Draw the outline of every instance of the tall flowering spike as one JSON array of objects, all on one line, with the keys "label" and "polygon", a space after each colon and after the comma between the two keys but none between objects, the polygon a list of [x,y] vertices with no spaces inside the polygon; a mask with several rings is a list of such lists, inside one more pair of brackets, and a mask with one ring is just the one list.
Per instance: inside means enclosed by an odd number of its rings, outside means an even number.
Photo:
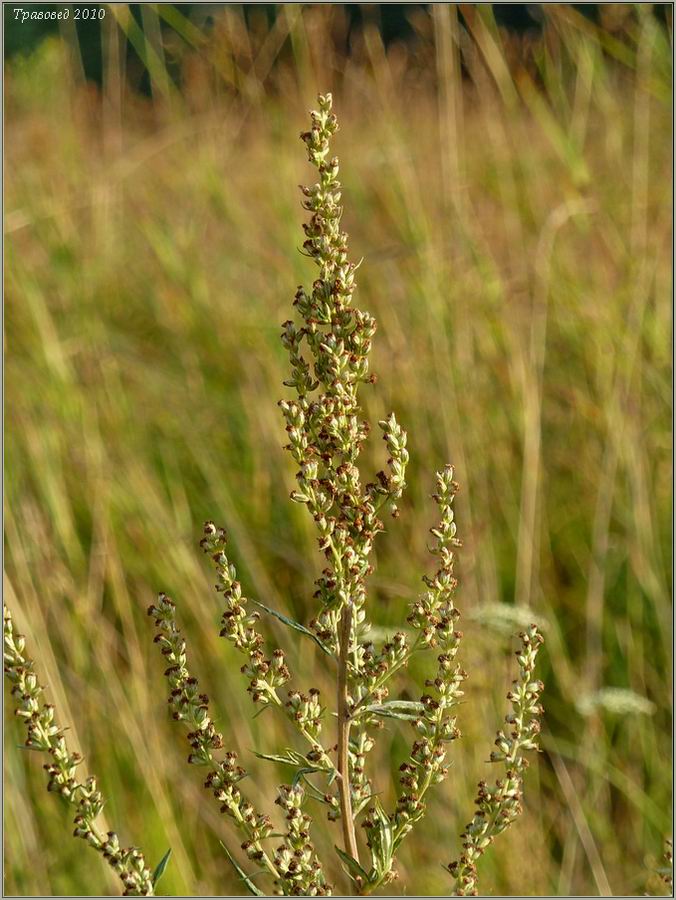
[{"label": "tall flowering spike", "polygon": [[15,634],[11,613],[7,607],[3,605],[4,672],[11,686],[11,692],[15,705],[15,714],[23,720],[26,728],[25,747],[47,753],[52,760],[43,766],[49,777],[47,790],[59,794],[75,808],[73,836],[83,839],[101,855],[118,875],[124,887],[124,896],[153,896],[153,877],[140,850],[134,847],[124,848],[120,846],[118,837],[114,832],[102,833],[95,823],[105,803],[94,778],[89,776],[83,784],[76,779],[76,770],[83,760],[79,753],[69,751],[62,728],[55,721],[55,711],[52,705],[42,703],[43,690],[34,672],[34,661],[25,655],[25,641],[22,635]]},{"label": "tall flowering spike", "polygon": [[442,781],[449,772],[445,764],[447,744],[460,736],[454,711],[463,696],[462,685],[467,675],[455,661],[463,634],[454,627],[460,612],[454,606],[453,596],[457,583],[453,574],[454,556],[451,547],[461,546],[457,538],[452,503],[459,486],[453,481],[454,471],[452,465],[437,473],[437,492],[432,496],[440,510],[440,521],[430,532],[436,540],[430,550],[440,563],[433,577],[423,576],[427,591],[415,605],[408,620],[418,631],[415,645],[435,647],[439,652],[435,678],[427,679],[425,685],[428,690],[420,697],[421,715],[414,723],[417,734],[409,759],[400,769],[402,791],[398,799],[395,819],[404,836],[425,811],[424,797],[431,786]]},{"label": "tall flowering spike", "polygon": [[304,208],[311,214],[304,227],[306,239],[302,249],[318,266],[319,274],[309,290],[299,286],[294,301],[302,323],[284,322],[281,339],[290,356],[291,376],[284,384],[295,389],[296,399],[280,401],[289,441],[287,447],[299,467],[296,490],[291,493],[292,499],[307,506],[318,528],[320,550],[325,554],[328,566],[318,580],[316,596],[322,608],[313,625],[318,635],[337,650],[338,617],[346,602],[359,611],[365,600],[364,579],[370,570],[368,560],[376,534],[384,528],[376,513],[388,501],[398,499],[405,486],[405,472],[408,456],[405,433],[392,416],[381,425],[390,455],[390,474],[379,473],[377,482],[363,485],[356,463],[370,426],[362,418],[357,396],[359,384],[376,380],[369,374],[368,357],[377,325],[372,315],[353,307],[356,265],[348,260],[348,237],[341,229],[342,208],[338,158],[330,156],[330,140],[338,128],[330,93],[318,97],[318,111],[311,111],[311,129],[301,134],[310,161],[319,174],[317,183],[302,188]]},{"label": "tall flowering spike", "polygon": [[[377,647],[369,637],[365,584],[375,537],[384,527],[378,516],[383,507],[396,519],[397,503],[405,489],[409,457],[406,434],[393,414],[379,422],[388,462],[372,482],[363,484],[357,460],[369,430],[358,404],[359,384],[376,380],[369,373],[368,358],[376,326],[373,318],[353,305],[356,265],[349,260],[347,236],[341,229],[342,210],[338,159],[330,155],[330,140],[338,128],[330,94],[319,96],[318,110],[311,112],[311,128],[300,135],[319,180],[301,190],[308,217],[303,251],[320,270],[310,289],[298,287],[294,302],[300,319],[282,324],[282,342],[290,357],[290,376],[284,383],[295,395],[280,401],[288,436],[287,447],[298,467],[292,501],[306,505],[317,527],[319,547],[327,560],[314,592],[321,609],[311,624],[322,648],[336,663],[335,702],[336,745],[326,749],[319,741],[329,719],[316,691],[289,690],[284,701],[278,691],[291,678],[281,649],[266,655],[257,612],[252,612],[227,553],[225,530],[207,521],[201,546],[213,560],[225,608],[221,632],[246,659],[243,668],[254,703],[280,708],[311,748],[304,754],[290,747],[281,755],[261,756],[297,768],[291,785],[281,785],[276,803],[284,812],[287,831],[274,833],[271,819],[260,814],[241,795],[238,782],[246,775],[230,752],[218,762],[222,740],[209,716],[208,702],[187,670],[184,642],[175,623],[173,603],[164,594],[150,610],[160,631],[156,639],[168,661],[173,715],[190,726],[191,762],[211,767],[205,783],[246,835],[241,850],[271,873],[276,894],[316,896],[331,894],[310,836],[311,821],[305,810],[306,795],[327,805],[328,819],[341,823],[342,847],[335,848],[358,894],[367,895],[396,879],[395,858],[399,846],[425,812],[429,789],[446,778],[448,745],[461,735],[455,721],[466,674],[456,660],[463,633],[457,630],[455,551],[459,544],[452,505],[458,489],[452,465],[437,473],[435,500],[439,513],[429,549],[435,560],[435,573],[424,577],[425,591],[413,602],[408,618],[410,637],[399,630]],[[490,759],[506,763],[506,778],[491,789],[480,783],[477,814],[462,836],[465,854],[448,868],[456,879],[456,894],[476,893],[476,860],[518,813],[525,751],[536,747],[541,684],[532,679],[540,637],[535,626],[522,635],[519,678],[508,696],[513,706]],[[367,757],[375,745],[374,730],[383,727],[383,717],[408,720],[416,731],[411,750],[399,768],[400,788],[393,811],[386,813],[366,771]],[[388,699],[393,676],[407,665],[414,652],[435,648],[437,664],[418,701]],[[355,825],[360,815],[370,863],[362,866]],[[299,631],[305,627],[255,601],[252,602]],[[270,837],[282,838],[272,854],[262,846]],[[316,783],[322,776],[327,779],[321,791]]]},{"label": "tall flowering spike", "polygon": [[256,626],[260,617],[257,611],[249,612],[247,608],[248,600],[243,594],[236,570],[226,554],[227,539],[225,529],[216,527],[211,521],[205,523],[204,534],[200,544],[205,553],[210,554],[215,565],[218,581],[215,589],[223,594],[226,605],[221,621],[222,627],[219,635],[226,638],[247,658],[241,670],[250,681],[248,690],[254,702],[264,705],[272,704],[281,705],[276,691],[291,678],[282,650],[276,649],[270,658],[266,658],[262,648],[264,641]]},{"label": "tall flowering spike", "polygon": [[166,594],[160,593],[157,603],[148,607],[148,615],[154,619],[157,632],[154,641],[159,645],[161,654],[169,664],[165,672],[170,687],[169,704],[174,719],[185,723],[189,730],[188,739],[191,749],[188,759],[189,764],[210,767],[204,783],[205,788],[211,791],[220,805],[221,812],[233,820],[245,836],[242,848],[250,859],[254,859],[266,868],[278,884],[281,875],[263,847],[263,841],[273,833],[273,824],[269,817],[256,811],[240,792],[238,784],[246,775],[246,771],[237,764],[236,754],[232,752],[218,753],[223,747],[223,736],[216,730],[209,713],[209,697],[199,691],[198,681],[188,670],[185,642],[175,619],[175,604]]},{"label": "tall flowering spike", "polygon": [[512,824],[522,811],[523,777],[528,765],[524,752],[538,749],[537,737],[540,731],[540,717],[544,712],[538,700],[544,687],[541,681],[533,680],[537,653],[544,639],[534,624],[521,634],[521,648],[516,654],[519,665],[519,675],[507,696],[512,708],[505,718],[506,728],[498,732],[495,743],[496,749],[491,754],[491,762],[504,764],[506,770],[504,778],[497,780],[492,787],[480,781],[476,801],[477,811],[461,836],[464,851],[459,859],[449,864],[448,869],[455,881],[454,896],[477,896],[477,861],[493,842],[494,838]]},{"label": "tall flowering spike", "polygon": [[370,808],[363,824],[377,877],[376,886],[387,884],[395,876],[392,854],[383,858],[381,847],[389,832],[393,848],[397,848],[425,813],[427,796],[432,786],[444,780],[448,773],[446,758],[448,744],[460,736],[456,723],[455,709],[463,696],[462,685],[467,675],[455,661],[463,633],[454,628],[459,614],[452,599],[458,582],[453,575],[454,561],[453,548],[460,546],[454,520],[453,501],[458,488],[451,465],[436,475],[437,490],[433,497],[439,509],[440,520],[430,531],[434,541],[429,551],[439,561],[435,575],[422,577],[427,590],[413,605],[407,621],[416,635],[412,647],[401,632],[378,654],[366,653],[367,692],[362,702],[381,702],[387,694],[385,684],[396,670],[407,663],[413,653],[421,649],[435,647],[438,652],[436,677],[425,680],[426,691],[420,698],[413,724],[416,734],[409,757],[398,767],[400,788],[394,812],[387,817],[375,807]]},{"label": "tall flowering spike", "polygon": [[[371,795],[363,764],[372,742],[365,731],[368,721],[361,721],[355,742],[350,742],[350,706],[361,695],[363,648],[359,641],[366,628],[364,606],[366,597],[365,580],[370,571],[369,558],[376,534],[384,529],[377,512],[390,500],[390,513],[398,515],[394,501],[402,495],[408,458],[405,433],[392,416],[381,424],[389,453],[389,474],[380,471],[376,482],[363,485],[357,461],[370,427],[362,418],[357,396],[360,383],[376,380],[369,373],[368,357],[376,327],[373,317],[353,306],[356,265],[349,260],[347,235],[341,230],[342,208],[338,158],[330,156],[330,140],[338,128],[331,97],[330,93],[318,97],[318,111],[311,111],[311,129],[301,134],[311,164],[317,169],[318,182],[302,188],[304,208],[311,214],[304,227],[303,252],[315,262],[320,272],[309,290],[299,286],[294,301],[302,323],[284,322],[281,339],[290,356],[291,376],[284,384],[295,389],[296,399],[280,401],[289,441],[287,446],[299,468],[291,499],[307,506],[317,526],[319,547],[328,562],[316,584],[320,611],[311,624],[319,638],[338,656],[338,732],[337,755],[338,786],[345,850],[352,859],[358,857],[352,802],[363,804]],[[335,807],[330,803],[329,816],[335,816]]]}]

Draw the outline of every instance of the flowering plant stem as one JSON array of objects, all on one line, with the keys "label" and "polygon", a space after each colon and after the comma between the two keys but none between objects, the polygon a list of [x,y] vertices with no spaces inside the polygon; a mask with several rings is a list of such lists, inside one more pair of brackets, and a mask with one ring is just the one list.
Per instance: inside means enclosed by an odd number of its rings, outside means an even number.
[{"label": "flowering plant stem", "polygon": [[15,633],[10,609],[3,605],[3,650],[5,674],[12,686],[11,691],[16,703],[15,714],[24,721],[26,729],[25,748],[47,754],[52,760],[43,766],[49,777],[47,790],[58,794],[68,802],[75,810],[73,835],[84,840],[100,854],[121,880],[126,896],[152,896],[158,875],[151,873],[140,850],[134,847],[121,848],[117,834],[111,831],[105,835],[95,823],[105,805],[95,778],[90,776],[84,783],[77,781],[75,775],[76,769],[83,761],[80,754],[69,749],[64,736],[64,729],[56,723],[54,705],[41,702],[44,690],[35,676],[33,660],[25,654],[25,637]]},{"label": "flowering plant stem", "polygon": [[341,615],[339,638],[340,651],[337,684],[338,738],[337,746],[340,804],[345,852],[358,862],[359,856],[355,831],[349,776],[349,742],[351,723],[348,690],[348,667],[352,626],[352,611],[349,605],[345,605]]},{"label": "flowering plant stem", "polygon": [[[354,305],[357,265],[349,261],[347,236],[341,229],[342,213],[338,158],[330,156],[330,140],[338,127],[329,95],[319,96],[319,108],[311,113],[311,128],[301,135],[318,181],[301,189],[308,214],[303,251],[319,269],[310,289],[297,288],[294,303],[301,322],[285,321],[281,339],[289,357],[291,375],[284,383],[295,395],[280,401],[291,456],[298,470],[291,500],[306,507],[314,522],[324,567],[315,583],[318,611],[307,626],[246,596],[229,552],[225,530],[208,521],[200,544],[215,568],[220,610],[220,634],[239,652],[250,698],[260,711],[275,710],[286,718],[301,748],[287,747],[280,753],[256,752],[257,758],[293,769],[293,779],[277,788],[278,820],[254,807],[241,788],[247,773],[215,727],[208,699],[190,668],[174,602],[163,592],[148,610],[156,629],[155,641],[165,661],[171,716],[187,728],[188,764],[207,771],[202,782],[239,833],[241,853],[257,870],[249,876],[228,849],[227,854],[243,885],[255,896],[265,896],[253,878],[268,879],[265,887],[283,896],[328,896],[333,891],[315,847],[315,825],[307,811],[309,798],[322,804],[331,823],[341,819],[336,854],[348,879],[347,891],[365,896],[395,880],[397,850],[423,817],[434,787],[447,779],[449,747],[461,736],[456,722],[467,674],[457,660],[464,634],[457,628],[455,553],[459,546],[453,506],[458,487],[450,464],[437,472],[434,499],[438,514],[429,551],[435,561],[433,574],[422,577],[426,589],[411,603],[406,628],[377,643],[372,637],[367,590],[374,541],[384,530],[381,513],[399,518],[398,502],[406,488],[407,434],[392,414],[378,423],[387,449],[386,467],[366,482],[357,462],[371,426],[362,417],[357,390],[376,379],[369,371],[369,355],[376,326],[374,318]],[[511,708],[490,759],[506,770],[492,788],[479,782],[475,815],[462,834],[462,853],[447,867],[457,896],[477,893],[477,862],[493,841],[520,814],[527,751],[537,750],[542,684],[534,678],[536,656],[542,639],[535,624],[520,635],[519,673],[508,696]],[[27,746],[51,754],[49,786],[76,807],[75,832],[101,854],[121,877],[126,894],[151,895],[166,858],[152,876],[139,850],[122,850],[113,832],[104,837],[94,824],[103,802],[93,778],[80,785],[73,776],[80,756],[69,751],[50,705],[39,706],[40,688],[7,611],[5,615],[5,667],[20,716],[27,722]],[[289,688],[293,676],[282,648],[268,648],[259,625],[262,610],[307,637],[336,663],[335,708],[323,707],[318,688]],[[409,752],[399,766],[399,787],[393,809],[386,811],[369,772],[369,757],[385,719],[401,721],[414,730]],[[414,653],[433,649],[436,659],[416,701],[389,696]],[[327,746],[324,735],[327,713],[337,721],[337,742]]]},{"label": "flowering plant stem", "polygon": [[[288,747],[282,754],[257,753],[260,758],[295,767],[293,783],[280,786],[277,802],[286,812],[288,831],[274,853],[263,848],[274,832],[268,819],[255,811],[234,786],[245,775],[230,753],[221,764],[211,751],[223,745],[209,718],[206,695],[196,695],[196,680],[185,671],[184,648],[173,620],[173,604],[164,594],[150,611],[161,629],[159,641],[174,663],[167,672],[178,705],[174,715],[192,724],[190,761],[212,766],[206,782],[245,835],[242,850],[271,873],[276,893],[320,895],[332,892],[314,849],[302,785],[307,784],[313,798],[325,804],[329,821],[341,820],[341,845],[335,848],[354,893],[369,894],[396,878],[394,863],[399,845],[424,815],[431,788],[445,780],[447,747],[460,736],[455,717],[466,674],[456,661],[463,634],[455,628],[460,614],[454,603],[456,530],[452,501],[458,488],[451,465],[437,473],[437,491],[433,496],[440,513],[430,553],[438,560],[435,574],[423,578],[427,590],[412,604],[407,621],[415,636],[410,641],[402,630],[378,647],[369,637],[366,586],[374,540],[385,528],[379,516],[385,510],[396,520],[408,463],[407,436],[393,414],[379,423],[388,454],[387,469],[365,484],[357,462],[370,425],[362,419],[356,391],[376,378],[369,374],[368,357],[377,323],[353,304],[357,266],[349,261],[347,235],[341,231],[342,209],[338,159],[330,156],[330,139],[338,128],[330,95],[324,95],[311,115],[311,129],[300,135],[318,175],[317,184],[301,188],[309,215],[303,251],[320,269],[310,290],[298,287],[294,303],[302,320],[300,326],[289,320],[283,324],[282,341],[289,355],[292,375],[284,384],[295,391],[294,398],[280,401],[288,437],[287,448],[298,468],[292,500],[306,506],[314,521],[325,567],[316,582],[319,611],[307,627],[253,600],[255,606],[314,639],[337,663],[335,705],[338,739],[334,748],[322,744],[325,711],[315,687],[306,693],[293,688],[284,702],[279,692],[292,678],[282,649],[266,650],[257,611],[252,611],[228,554],[225,530],[207,521],[201,546],[214,562],[224,605],[221,633],[241,654],[252,702],[283,711],[310,749],[303,752]],[[521,664],[527,688],[519,681],[513,724],[517,737],[499,735],[499,759],[509,759],[508,780],[495,794],[490,810],[479,810],[489,824],[473,844],[480,825],[468,825],[462,859],[449,867],[459,893],[470,893],[476,885],[476,861],[491,838],[518,813],[522,749],[534,749],[537,689],[530,681],[539,635],[533,629]],[[410,723],[416,732],[408,758],[400,764],[400,790],[394,810],[386,813],[366,772],[367,759],[385,717]],[[389,699],[389,690],[414,653],[436,648],[437,668],[419,701]],[[359,819],[367,848],[360,847],[356,826]],[[323,793],[309,776],[326,779]]]}]

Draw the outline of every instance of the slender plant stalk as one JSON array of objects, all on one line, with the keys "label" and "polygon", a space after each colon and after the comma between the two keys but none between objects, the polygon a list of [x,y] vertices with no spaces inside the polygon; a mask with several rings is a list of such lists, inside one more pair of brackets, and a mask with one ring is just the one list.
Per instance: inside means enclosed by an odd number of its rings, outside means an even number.
[{"label": "slender plant stalk", "polygon": [[540,717],[543,712],[539,699],[544,686],[541,682],[534,679],[536,657],[543,639],[535,624],[520,634],[521,648],[516,654],[519,665],[519,675],[507,697],[512,709],[505,718],[507,729],[498,731],[495,743],[497,749],[491,752],[490,761],[505,766],[505,776],[490,787],[483,780],[479,783],[476,801],[477,811],[461,836],[463,840],[463,852],[460,858],[447,866],[455,881],[453,895],[458,896],[477,896],[477,862],[498,835],[511,825],[522,811],[523,777],[529,763],[522,753],[538,749],[537,738],[540,731]]},{"label": "slender plant stalk", "polygon": [[346,604],[341,615],[339,639],[340,650],[337,685],[338,737],[338,772],[340,776],[339,786],[341,817],[345,852],[358,862],[359,856],[354,824],[349,773],[349,744],[351,723],[348,690],[348,668],[352,627],[352,611],[350,606]]},{"label": "slender plant stalk", "polygon": [[185,722],[190,729],[188,737],[192,750],[188,758],[189,764],[210,767],[204,784],[221,804],[221,812],[233,819],[245,837],[241,845],[248,858],[259,863],[272,875],[277,893],[284,895],[309,894],[316,897],[330,892],[330,886],[326,884],[321,867],[308,837],[309,818],[302,811],[304,792],[300,785],[280,786],[276,803],[286,811],[286,821],[290,824],[281,846],[271,855],[263,846],[274,832],[272,818],[256,811],[237,786],[246,776],[246,771],[236,764],[236,753],[229,751],[222,755],[223,737],[215,728],[209,713],[209,697],[199,692],[199,683],[187,667],[186,646],[175,618],[175,603],[163,592],[155,605],[151,605],[147,613],[154,619],[158,630],[155,641],[170,664],[165,673],[172,688],[169,699],[175,720]]},{"label": "slender plant stalk", "polygon": [[169,702],[174,720],[184,722],[191,729],[187,735],[191,750],[187,762],[192,765],[211,767],[203,786],[213,792],[215,797],[221,804],[221,812],[231,817],[244,833],[248,847],[276,880],[280,880],[280,873],[262,848],[261,840],[272,828],[271,820],[255,812],[236,786],[247,773],[236,764],[236,755],[232,752],[225,753],[222,761],[217,754],[224,746],[223,736],[215,728],[209,713],[209,697],[199,691],[199,682],[190,672],[187,665],[186,646],[175,618],[175,604],[166,594],[161,593],[156,604],[149,607],[147,614],[154,618],[157,631],[155,640],[169,665],[165,672],[171,688]]},{"label": "slender plant stalk", "polygon": [[289,692],[289,701],[285,703],[279,696],[279,689],[292,678],[282,650],[276,648],[268,659],[263,651],[264,639],[257,629],[260,613],[255,610],[250,612],[248,608],[249,601],[243,593],[234,565],[227,556],[227,536],[224,528],[217,528],[212,521],[204,525],[204,535],[200,544],[205,553],[209,555],[214,563],[218,581],[216,589],[226,600],[226,608],[222,616],[220,636],[229,640],[247,661],[241,668],[241,672],[250,679],[248,690],[254,702],[262,706],[271,705],[285,711],[289,719],[312,748],[307,758],[314,764],[320,763],[326,772],[334,777],[337,773],[333,760],[318,739],[321,730],[318,692],[313,692],[311,698],[297,692]]}]

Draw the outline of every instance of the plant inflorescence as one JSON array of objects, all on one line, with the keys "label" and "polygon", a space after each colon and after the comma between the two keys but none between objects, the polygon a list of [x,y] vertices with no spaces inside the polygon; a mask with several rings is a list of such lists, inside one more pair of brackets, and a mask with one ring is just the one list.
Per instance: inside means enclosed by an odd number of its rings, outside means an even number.
[{"label": "plant inflorescence", "polygon": [[[171,713],[188,728],[189,764],[204,768],[204,785],[241,834],[241,851],[278,895],[324,896],[333,892],[327,876],[329,861],[318,858],[307,800],[319,800],[337,831],[335,849],[354,893],[368,894],[396,879],[395,859],[400,846],[425,813],[431,790],[448,776],[450,745],[460,737],[457,719],[466,674],[457,659],[463,638],[455,603],[457,538],[453,504],[458,488],[451,465],[437,472],[434,499],[438,513],[429,550],[435,562],[400,629],[382,643],[373,639],[366,590],[375,538],[384,528],[381,515],[399,516],[398,502],[406,486],[407,436],[393,414],[379,423],[387,451],[387,467],[365,481],[357,461],[370,429],[359,408],[359,385],[376,381],[369,371],[369,354],[377,323],[353,304],[356,265],[348,259],[347,235],[341,230],[342,209],[338,159],[330,156],[330,139],[338,128],[330,95],[320,96],[318,110],[311,113],[311,128],[301,136],[319,180],[301,191],[308,214],[303,251],[319,268],[310,289],[299,287],[293,300],[299,319],[282,325],[282,342],[289,355],[291,396],[280,401],[290,453],[298,470],[291,500],[306,507],[315,525],[324,566],[316,582],[317,614],[306,627],[246,596],[228,553],[226,531],[207,521],[201,545],[213,564],[222,601],[221,635],[238,650],[252,703],[261,708],[278,709],[298,737],[296,748],[256,756],[293,767],[293,779],[278,788],[279,817],[257,809],[246,795],[245,771],[214,724],[207,697],[191,673],[173,601],[163,592],[149,610],[157,629],[155,640],[165,660]],[[448,867],[454,895],[477,894],[477,861],[501,831],[510,825],[520,812],[527,751],[537,749],[542,684],[534,676],[535,661],[542,637],[534,624],[521,633],[517,677],[508,695],[511,708],[490,759],[504,768],[504,775],[492,786],[479,782],[475,814],[461,835],[462,853]],[[74,782],[74,757],[68,753],[50,707],[39,707],[33,665],[23,659],[6,613],[5,637],[6,669],[28,723],[30,740],[53,755],[49,782],[77,806],[76,831],[111,861],[130,893],[152,893],[153,879],[138,850],[120,851],[115,837],[101,838],[92,824],[101,802],[93,781],[83,786]],[[295,688],[284,650],[267,648],[258,624],[264,611],[313,639],[335,668],[334,694],[324,698],[316,688]],[[399,766],[399,788],[391,809],[386,809],[368,760],[386,718],[404,720],[412,731],[410,750]],[[405,669],[414,653],[433,649],[436,660],[416,702],[394,697],[395,675]],[[249,892],[260,895],[263,891],[238,861],[230,857]]]},{"label": "plant inflorescence", "polygon": [[670,839],[666,839],[664,853],[664,866],[660,871],[660,876],[663,882],[669,891],[673,893],[673,841]]},{"label": "plant inflorescence", "polygon": [[76,779],[76,769],[83,761],[80,754],[69,749],[64,734],[64,729],[56,723],[54,705],[42,702],[43,688],[39,683],[35,673],[33,660],[25,655],[25,637],[14,632],[12,617],[8,608],[3,605],[4,669],[15,703],[15,714],[23,720],[26,730],[25,748],[47,754],[52,759],[43,765],[48,777],[47,790],[58,794],[70,804],[75,811],[73,835],[84,840],[104,858],[122,881],[125,896],[152,896],[155,881],[161,872],[153,874],[146,864],[143,854],[136,847],[122,848],[116,833],[102,834],[96,825],[96,820],[103,808],[104,801],[94,777],[89,777],[83,783]]}]

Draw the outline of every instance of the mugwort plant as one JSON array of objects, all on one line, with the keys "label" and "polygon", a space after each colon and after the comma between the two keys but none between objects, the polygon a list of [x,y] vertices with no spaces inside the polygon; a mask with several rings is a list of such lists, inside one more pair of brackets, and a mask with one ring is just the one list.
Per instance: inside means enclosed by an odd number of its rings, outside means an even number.
[{"label": "mugwort plant", "polygon": [[[346,879],[339,890],[365,896],[395,880],[397,850],[424,816],[429,796],[447,779],[452,745],[459,739],[458,714],[466,674],[458,660],[462,645],[454,568],[459,546],[453,506],[458,487],[450,464],[436,474],[437,523],[431,528],[433,565],[401,628],[382,642],[373,640],[367,590],[374,542],[384,527],[381,515],[399,516],[397,503],[406,487],[407,435],[393,414],[378,424],[387,450],[387,466],[366,482],[357,461],[371,427],[360,415],[359,386],[376,380],[369,370],[369,353],[377,325],[372,316],[353,305],[357,266],[349,260],[347,235],[341,230],[342,208],[338,158],[330,156],[330,141],[338,126],[330,94],[320,96],[309,130],[300,135],[318,176],[315,184],[301,188],[307,220],[303,251],[318,267],[317,277],[309,288],[298,287],[294,301],[297,316],[282,325],[282,343],[289,357],[288,397],[279,402],[288,438],[286,447],[298,469],[291,500],[306,507],[315,525],[323,568],[316,581],[317,613],[306,627],[246,596],[228,552],[226,530],[206,522],[201,545],[213,564],[222,601],[221,635],[239,651],[251,701],[256,707],[277,710],[297,735],[297,748],[257,753],[260,758],[290,766],[294,776],[276,792],[279,814],[257,809],[246,795],[246,772],[214,724],[209,699],[190,670],[174,602],[163,592],[148,611],[156,626],[155,640],[165,660],[172,716],[188,728],[189,764],[204,769],[204,785],[241,836],[241,862],[228,854],[245,887],[254,895],[327,896],[334,890],[328,879],[329,860],[319,858],[308,800],[322,803]],[[537,750],[543,684],[535,678],[535,662],[543,638],[535,624],[521,632],[517,675],[507,696],[510,707],[490,758],[502,771],[495,783],[479,782],[475,812],[462,833],[459,855],[447,865],[450,893],[459,896],[478,894],[477,863],[496,837],[521,813],[527,751]],[[5,670],[27,731],[26,746],[48,753],[49,789],[58,792],[75,807],[75,835],[88,841],[120,875],[126,894],[151,895],[167,859],[151,874],[140,851],[121,848],[116,834],[100,835],[94,821],[103,803],[95,781],[76,782],[77,754],[70,753],[51,706],[43,704],[32,661],[24,656],[24,639],[14,634],[10,614],[5,610]],[[335,690],[330,698],[296,686],[284,650],[267,648],[258,627],[262,611],[313,638],[335,669]],[[369,760],[386,718],[402,719],[412,730],[409,752],[398,767],[399,790],[391,809],[384,806]],[[417,701],[398,699],[393,687],[413,655],[430,650],[434,659]],[[255,874],[245,872],[246,860],[257,867]]]}]

